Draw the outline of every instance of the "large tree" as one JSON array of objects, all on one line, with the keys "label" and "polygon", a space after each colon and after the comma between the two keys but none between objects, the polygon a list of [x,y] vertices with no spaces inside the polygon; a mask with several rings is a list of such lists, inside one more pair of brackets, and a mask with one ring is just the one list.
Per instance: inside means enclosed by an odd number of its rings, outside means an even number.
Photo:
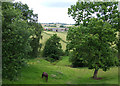
[{"label": "large tree", "polygon": [[23,16],[21,17],[22,19],[27,21],[28,27],[28,28],[32,28],[32,33],[31,38],[32,40],[30,44],[32,48],[32,50],[29,54],[31,58],[36,57],[38,57],[39,53],[41,47],[40,40],[42,37],[41,33],[43,28],[42,27],[40,23],[38,23],[38,14],[34,14],[33,11],[34,10],[30,10],[27,4],[24,4],[20,2],[17,2],[12,5],[16,8],[14,9],[18,9],[21,10]]},{"label": "large tree", "polygon": [[108,22],[113,26],[111,27],[116,27],[117,30],[118,26],[118,2],[107,2],[106,0],[102,2],[91,2],[90,0],[84,1],[78,0],[80,1],[77,1],[75,5],[71,5],[70,9],[69,7],[68,10],[68,14],[73,17],[73,18],[76,22],[76,25],[80,25],[82,22],[84,26],[88,26],[87,25],[90,19],[96,16],[98,19],[101,19]]},{"label": "large tree", "polygon": [[104,20],[100,20],[93,18],[95,19],[91,19],[87,27],[80,25],[80,27],[75,27],[71,28],[68,32],[67,39],[69,43],[68,44],[68,48],[69,50],[73,50],[72,61],[74,61],[74,59],[77,59],[81,60],[81,58],[84,63],[87,63],[89,69],[95,69],[93,76],[94,79],[98,79],[97,76],[98,71],[100,68],[104,70],[102,71],[107,71],[110,67],[116,65],[117,61],[118,61],[115,55],[117,51],[115,47],[116,36],[115,29],[111,29],[112,27],[109,23],[102,21]]},{"label": "large tree", "polygon": [[[37,23],[38,16],[37,14],[33,14],[33,10],[29,10],[29,8],[25,3],[25,5],[21,3],[15,3],[3,2],[2,5],[2,53],[3,51],[2,55],[3,59],[2,60],[2,65],[3,71],[2,69],[3,74],[3,78],[13,80],[15,80],[18,75],[20,74],[20,70],[23,66],[25,63],[25,59],[29,58],[30,57],[29,54],[31,54],[35,57],[37,57],[38,53],[37,51],[38,51],[40,44],[39,46],[39,41],[41,37],[42,25]],[[35,41],[33,40],[34,38],[35,40]],[[34,52],[36,53],[31,53]],[[32,44],[33,42],[33,46]]]},{"label": "large tree", "polygon": [[27,28],[28,26],[28,25],[26,21],[21,19],[23,17],[21,11],[19,9],[15,9],[13,6],[13,3],[5,2],[3,3],[2,4],[2,72],[3,78],[13,80],[15,80],[17,76],[18,75],[20,74],[20,70],[22,67],[24,63],[24,59],[28,57],[28,52],[32,51],[31,50],[30,42],[31,28]]},{"label": "large tree", "polygon": [[[83,24],[83,26],[87,26],[91,18],[96,17],[97,19],[101,19],[105,22],[107,22],[112,25],[111,29],[116,29],[117,34],[119,31],[120,33],[120,28],[119,30],[120,26],[119,24],[120,16],[119,18],[120,12],[118,10],[118,1],[114,1],[110,2],[109,0],[104,0],[100,2],[91,2],[91,0],[89,0],[85,1],[87,0],[82,1],[84,0],[80,0],[78,1],[77,1],[75,5],[71,5],[70,9],[69,7],[68,10],[68,15],[73,17],[73,18],[76,22],[76,24],[74,25],[78,26],[76,25],[80,26],[78,25]],[[120,58],[120,36],[117,43],[118,54],[118,58]]]}]

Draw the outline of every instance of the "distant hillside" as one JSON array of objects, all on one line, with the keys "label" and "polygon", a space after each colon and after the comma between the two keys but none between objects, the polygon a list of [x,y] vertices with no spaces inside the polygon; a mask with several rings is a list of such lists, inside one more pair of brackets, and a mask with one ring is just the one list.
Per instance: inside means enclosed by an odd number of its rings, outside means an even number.
[{"label": "distant hillside", "polygon": [[42,23],[40,24],[44,27],[67,27],[74,26],[74,24],[70,24],[62,23]]},{"label": "distant hillside", "polygon": [[67,32],[57,32],[47,31],[43,31],[42,34],[43,38],[42,36],[42,40],[40,40],[40,43],[42,43],[42,51],[45,45],[45,43],[47,40],[48,39],[54,34],[58,34],[56,35],[59,36],[61,39],[60,44],[61,42],[62,48],[64,51],[66,48],[66,40]]}]

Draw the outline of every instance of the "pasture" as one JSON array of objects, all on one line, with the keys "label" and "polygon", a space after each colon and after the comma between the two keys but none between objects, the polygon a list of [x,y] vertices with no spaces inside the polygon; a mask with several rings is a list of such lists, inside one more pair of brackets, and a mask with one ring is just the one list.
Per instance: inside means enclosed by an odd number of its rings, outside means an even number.
[{"label": "pasture", "polygon": [[[99,70],[98,75],[98,77],[102,77],[104,79],[98,80],[94,80],[91,78],[90,78],[93,74],[94,70],[90,70],[87,68],[75,68],[69,67],[71,64],[68,59],[70,58],[66,56],[64,56],[62,60],[59,61],[54,64],[51,64],[51,63],[47,61],[42,58],[31,59],[27,61],[28,66],[27,66],[22,69],[22,73],[21,76],[19,76],[17,81],[15,81],[3,80],[3,84],[118,84],[118,68],[116,67],[114,67],[109,70],[105,72],[104,72],[101,70]],[[48,78],[48,82],[44,81],[46,80],[41,78],[43,76],[41,76],[43,72],[47,72],[49,76]]]},{"label": "pasture", "polygon": [[[93,2],[87,1],[89,2],[83,2],[78,0],[75,5],[71,4],[70,8],[67,8],[68,10],[67,14],[75,20],[75,27],[71,28],[68,32],[60,32],[57,30],[55,30],[59,32],[47,31],[42,31],[42,26],[48,26],[52,28],[55,27],[62,27],[67,24],[71,26],[70,21],[61,21],[62,22],[68,22],[66,23],[59,23],[62,17],[53,21],[50,20],[50,22],[57,22],[55,23],[39,23],[38,19],[39,15],[34,13],[32,9],[28,5],[21,2],[15,2],[13,1],[9,3],[1,3],[2,15],[2,25],[3,29],[2,34],[3,35],[2,39],[2,58],[3,56],[2,63],[2,82],[3,86],[11,84],[10,86],[14,84],[21,85],[30,84],[32,85],[37,84],[35,85],[43,84],[47,85],[49,84],[54,85],[61,84],[67,85],[69,84],[74,85],[81,84],[88,86],[98,85],[102,86],[106,85],[111,86],[119,86],[118,71],[118,67],[113,67],[113,65],[120,65],[119,60],[119,55],[120,51],[119,44],[120,42],[118,38],[120,35],[117,28],[118,28],[119,19],[118,14],[118,2]],[[58,7],[57,5],[51,7],[48,3],[46,8],[44,11],[48,12],[47,7],[52,9],[46,14],[51,15],[49,13],[53,13],[52,16],[56,17],[54,12],[61,11],[65,10],[56,10],[51,8]],[[72,61],[77,66],[81,65],[82,62],[89,66],[96,69],[88,69],[87,67],[83,67],[73,68],[71,63]],[[66,50],[67,43],[69,44],[67,49],[74,52],[69,52],[70,56],[64,56],[68,54],[67,52],[61,52]],[[110,65],[111,69],[105,72],[98,68],[104,68],[105,71]],[[46,82],[45,77],[42,78],[43,71],[45,76],[48,77],[48,82]],[[59,8],[66,3],[67,2],[59,3]],[[62,51],[60,48],[59,40],[62,46]],[[47,40],[48,40],[47,44],[48,46],[44,48]],[[57,36],[50,37],[54,34],[57,34]],[[67,42],[66,35],[67,37],[70,42]],[[71,55],[71,62],[70,63],[69,59]],[[53,5],[58,3],[54,1]],[[62,38],[60,41],[58,37]],[[40,38],[42,34],[42,39]],[[43,7],[45,4],[42,4]],[[42,10],[40,10],[43,14]],[[51,37],[49,41],[48,39]],[[43,45],[41,46],[40,43]]]},{"label": "pasture", "polygon": [[[113,67],[109,70],[105,72],[100,69],[98,72],[98,77],[102,77],[104,79],[99,80],[95,80],[91,78],[93,76],[94,70],[91,70],[86,67],[78,68],[73,68],[71,67],[72,63],[70,62],[69,61],[69,57],[67,56],[63,56],[61,60],[51,63],[45,60],[43,59],[45,58],[38,58],[26,60],[27,64],[21,71],[21,75],[17,78],[17,81],[10,81],[5,79],[3,80],[3,84],[118,84],[118,67]],[[40,41],[41,44],[42,42],[42,49],[43,49],[48,38],[50,38],[53,34],[57,34],[61,39],[61,40],[62,49],[65,50],[66,48],[66,38],[67,32],[57,32],[47,31],[43,31],[42,36],[43,34],[43,38]],[[43,71],[48,73],[48,82],[45,81],[45,78],[41,79]]]}]

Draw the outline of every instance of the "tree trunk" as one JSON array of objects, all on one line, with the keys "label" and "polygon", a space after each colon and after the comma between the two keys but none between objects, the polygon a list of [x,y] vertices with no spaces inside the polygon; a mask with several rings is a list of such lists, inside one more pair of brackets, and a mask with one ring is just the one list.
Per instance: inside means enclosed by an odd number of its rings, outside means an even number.
[{"label": "tree trunk", "polygon": [[98,69],[95,69],[93,77],[95,79],[97,79]]}]

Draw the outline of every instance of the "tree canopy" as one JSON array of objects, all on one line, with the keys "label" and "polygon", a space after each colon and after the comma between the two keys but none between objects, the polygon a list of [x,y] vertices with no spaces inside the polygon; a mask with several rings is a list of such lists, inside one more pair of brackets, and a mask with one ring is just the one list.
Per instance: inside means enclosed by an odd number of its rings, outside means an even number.
[{"label": "tree canopy", "polygon": [[[31,9],[30,11],[28,6],[21,3],[17,3],[3,2],[2,5],[2,53],[3,51],[2,55],[3,59],[2,60],[2,69],[3,74],[2,74],[4,79],[16,80],[16,77],[20,74],[20,70],[23,66],[25,63],[25,59],[29,58],[30,57],[29,53],[31,52],[36,49],[38,51],[39,45],[37,45],[37,49],[36,47],[34,50],[34,47],[32,46],[36,46],[36,45],[31,45],[32,38],[31,39],[31,35],[33,38],[35,35],[37,40],[36,42],[35,40],[36,44],[40,44],[39,43],[39,41],[41,37],[42,25],[37,23],[37,16],[35,17],[31,17],[37,14],[33,14],[33,12]],[[34,55],[36,55],[35,53]]]},{"label": "tree canopy", "polygon": [[94,18],[89,21],[91,22],[88,22],[88,26],[86,27],[82,25],[78,26],[80,27],[76,27],[70,28],[69,32],[68,30],[67,40],[69,41],[68,44],[68,48],[69,50],[73,50],[73,54],[71,58],[72,59],[71,61],[73,62],[77,60],[75,59],[82,60],[82,62],[88,64],[88,68],[92,69],[96,69],[95,70],[93,77],[96,78],[97,78],[97,72],[99,68],[103,69],[103,71],[107,71],[110,67],[116,65],[117,61],[116,55],[117,51],[115,47],[116,35],[115,30],[117,29],[111,29],[112,27],[108,22],[104,22],[102,19],[100,20]]},{"label": "tree canopy", "polygon": [[[89,0],[86,1],[78,0],[75,5],[71,5],[70,9],[69,7],[68,10],[68,15],[72,16],[73,18],[76,22],[76,26],[80,26],[79,27],[75,27],[70,29],[68,32],[67,38],[69,41],[68,46],[67,44],[67,49],[73,50],[73,58],[71,58],[71,60],[73,63],[83,61],[83,63],[87,63],[89,66],[89,68],[93,68],[97,71],[94,72],[94,77],[96,77],[98,69],[101,68],[105,71],[111,66],[115,64],[115,62],[118,63],[114,60],[113,60],[115,57],[115,51],[120,53],[119,45],[120,43],[119,38],[116,42],[116,32],[120,31],[119,30],[119,24],[118,26],[119,20],[118,1],[114,2],[112,2],[104,0],[101,2],[92,2]],[[117,46],[117,48],[113,48]],[[94,17],[96,18],[93,18]]]},{"label": "tree canopy", "polygon": [[15,9],[17,9],[21,10],[21,12],[23,16],[20,18],[27,21],[28,27],[28,28],[32,28],[32,32],[31,30],[32,33],[31,38],[32,40],[30,44],[32,48],[32,50],[29,54],[31,58],[35,58],[38,57],[40,50],[41,46],[42,46],[39,42],[42,37],[41,33],[42,31],[42,27],[40,23],[38,23],[38,14],[34,14],[33,11],[34,10],[30,10],[27,4],[24,4],[20,2],[15,2],[17,3],[13,3],[13,7],[14,5]]},{"label": "tree canopy", "polygon": [[109,22],[112,26],[112,27],[116,27],[117,30],[118,28],[118,2],[108,2],[110,1],[106,2],[108,1],[98,2],[91,2],[90,0],[84,1],[78,0],[80,1],[77,1],[75,5],[71,5],[70,9],[69,7],[68,10],[68,14],[73,17],[73,18],[76,22],[76,25],[80,25],[81,23],[85,26],[86,26],[91,18],[96,17],[99,19],[103,19],[101,20]]}]

